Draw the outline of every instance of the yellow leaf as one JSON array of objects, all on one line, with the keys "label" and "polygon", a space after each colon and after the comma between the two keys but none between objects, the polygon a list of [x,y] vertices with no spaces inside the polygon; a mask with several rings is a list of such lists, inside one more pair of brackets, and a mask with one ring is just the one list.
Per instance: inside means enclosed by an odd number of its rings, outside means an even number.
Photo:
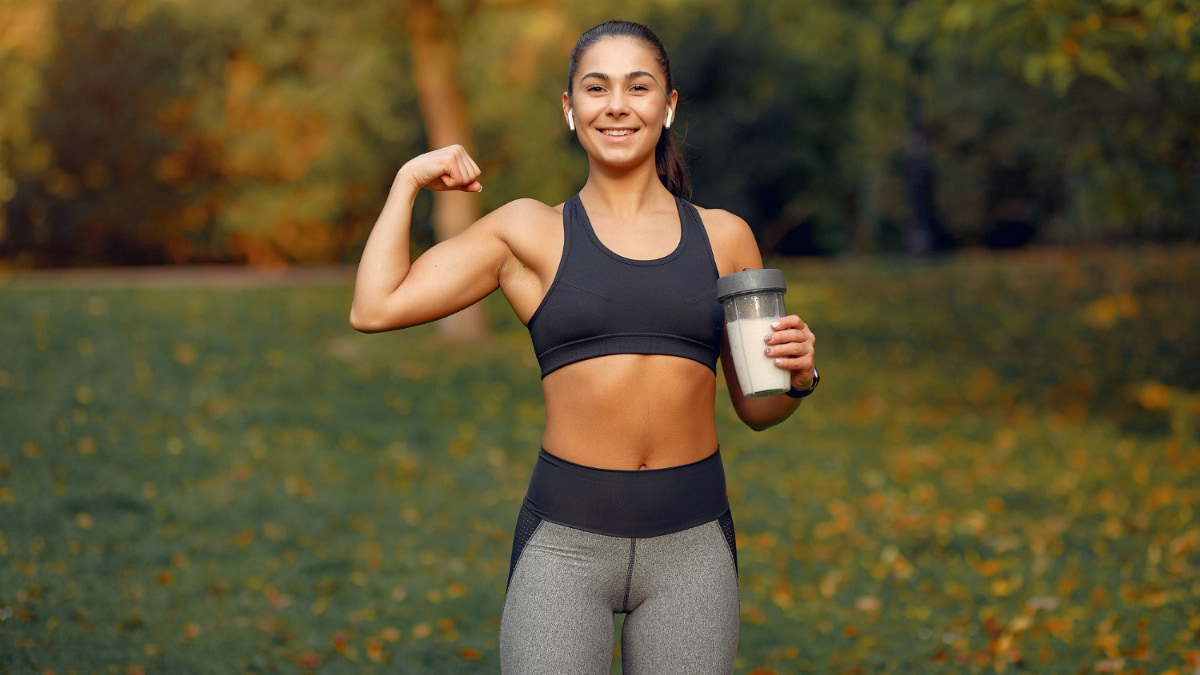
[{"label": "yellow leaf", "polygon": [[197,355],[196,349],[190,345],[186,344],[176,344],[173,349],[173,355],[176,361],[182,365],[189,365],[195,362]]},{"label": "yellow leaf", "polygon": [[1159,411],[1168,410],[1171,398],[1171,389],[1167,386],[1159,382],[1153,381],[1144,383],[1138,390],[1136,397],[1138,402],[1144,409],[1152,411]]},{"label": "yellow leaf", "polygon": [[88,436],[84,436],[77,440],[76,446],[79,453],[83,455],[92,455],[96,453],[97,443],[94,437]]},{"label": "yellow leaf", "polygon": [[858,611],[866,613],[873,613],[879,611],[881,608],[881,602],[879,598],[872,596],[861,596],[855,600],[855,607]]},{"label": "yellow leaf", "polygon": [[1084,318],[1091,325],[1098,328],[1110,328],[1120,319],[1134,318],[1140,315],[1140,302],[1137,297],[1129,293],[1121,293],[1098,299],[1087,306],[1084,311]]},{"label": "yellow leaf", "polygon": [[1033,625],[1033,618],[1027,615],[1016,616],[1010,623],[1009,628],[1010,632],[1015,634],[1029,630]]},{"label": "yellow leaf", "polygon": [[823,598],[832,598],[836,591],[842,580],[842,574],[837,569],[826,574],[820,581],[818,585],[818,589]]},{"label": "yellow leaf", "polygon": [[366,650],[367,655],[370,660],[377,663],[384,661],[385,657],[385,654],[382,643],[377,639],[372,638],[368,640]]}]

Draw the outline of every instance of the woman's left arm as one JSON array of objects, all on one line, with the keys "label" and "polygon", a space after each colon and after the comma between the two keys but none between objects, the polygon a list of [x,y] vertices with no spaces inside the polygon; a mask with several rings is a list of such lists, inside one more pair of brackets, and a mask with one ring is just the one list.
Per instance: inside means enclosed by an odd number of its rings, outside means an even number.
[{"label": "woman's left arm", "polygon": [[[802,392],[811,390],[816,376],[814,344],[816,336],[799,316],[791,315],[781,318],[772,325],[773,331],[765,337],[763,347],[767,355],[774,360],[776,366],[789,371],[792,391]],[[721,361],[731,401],[738,417],[752,429],[760,431],[781,423],[793,414],[803,400],[783,393],[764,397],[746,397],[742,393],[726,336],[723,342]]]},{"label": "woman's left arm", "polygon": [[[807,391],[811,389],[816,376],[815,357],[815,334],[798,315],[789,315],[781,318],[773,324],[771,333],[764,337],[763,347],[766,354],[774,360],[776,366],[790,372],[791,387],[795,391]],[[727,212],[716,210],[704,210],[704,220],[717,261],[720,276],[747,269],[761,269],[764,264],[752,231],[744,220]],[[783,394],[761,397],[747,397],[742,395],[730,350],[728,336],[723,337],[721,361],[731,401],[738,417],[752,429],[763,430],[782,422],[792,415],[801,403],[801,399]]]}]

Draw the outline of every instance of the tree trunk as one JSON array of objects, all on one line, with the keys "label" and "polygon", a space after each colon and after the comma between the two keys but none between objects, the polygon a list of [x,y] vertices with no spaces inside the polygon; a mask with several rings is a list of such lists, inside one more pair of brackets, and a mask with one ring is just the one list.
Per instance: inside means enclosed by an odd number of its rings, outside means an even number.
[{"label": "tree trunk", "polygon": [[[459,143],[473,153],[465,97],[459,80],[459,50],[455,28],[436,0],[410,0],[404,20],[411,44],[415,82],[429,146],[433,149]],[[457,191],[438,191],[433,194],[433,227],[437,240],[445,240],[461,232],[480,217],[479,195]],[[488,338],[490,333],[482,305],[478,303],[438,322],[438,336],[451,341],[474,341]]]}]

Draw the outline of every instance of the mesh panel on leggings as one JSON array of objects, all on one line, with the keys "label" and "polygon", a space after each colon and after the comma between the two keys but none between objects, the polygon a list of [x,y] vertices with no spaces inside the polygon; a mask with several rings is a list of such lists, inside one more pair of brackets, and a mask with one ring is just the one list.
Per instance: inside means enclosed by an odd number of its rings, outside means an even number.
[{"label": "mesh panel on leggings", "polygon": [[516,525],[510,563],[510,571],[507,583],[511,583],[512,576],[521,553],[540,525],[542,520],[523,505],[520,510]]},{"label": "mesh panel on leggings", "polygon": [[735,531],[731,512],[727,512],[718,518],[718,522],[725,538],[732,556],[736,572],[737,568],[737,555]]}]

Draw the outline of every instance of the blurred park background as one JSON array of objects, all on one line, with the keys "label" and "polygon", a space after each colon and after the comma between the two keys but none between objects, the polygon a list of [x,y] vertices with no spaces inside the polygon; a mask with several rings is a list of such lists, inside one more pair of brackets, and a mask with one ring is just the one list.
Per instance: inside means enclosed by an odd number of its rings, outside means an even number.
[{"label": "blurred park background", "polygon": [[568,51],[582,30],[615,16],[648,22],[666,42],[682,102],[679,120],[699,205],[733,210],[752,224],[768,262],[788,275],[788,306],[817,327],[823,385],[790,423],[761,434],[743,428],[721,395],[717,413],[738,531],[744,621],[737,673],[1051,673],[1200,674],[1200,22],[1200,8],[1188,0],[650,0],[577,3],[551,0],[0,0],[0,674],[493,673],[512,527],[541,434],[540,388],[527,334],[498,295],[478,305],[490,338],[455,347],[436,325],[380,336],[357,335],[347,325],[352,267],[398,166],[433,144],[466,143],[484,168],[482,195],[418,201],[416,241],[422,247],[516,196],[560,203],[582,185],[587,164],[560,117]]}]

